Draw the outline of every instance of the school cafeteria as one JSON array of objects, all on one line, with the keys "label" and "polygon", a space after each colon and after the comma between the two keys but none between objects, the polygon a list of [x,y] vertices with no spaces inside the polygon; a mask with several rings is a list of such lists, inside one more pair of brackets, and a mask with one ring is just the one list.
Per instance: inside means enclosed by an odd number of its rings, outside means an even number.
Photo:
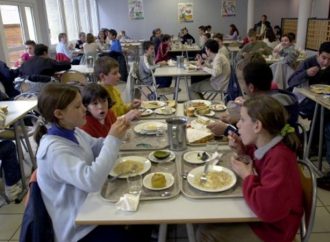
[{"label": "school cafeteria", "polygon": [[330,0],[45,0],[0,0],[0,242],[262,242],[329,242],[330,235]]}]

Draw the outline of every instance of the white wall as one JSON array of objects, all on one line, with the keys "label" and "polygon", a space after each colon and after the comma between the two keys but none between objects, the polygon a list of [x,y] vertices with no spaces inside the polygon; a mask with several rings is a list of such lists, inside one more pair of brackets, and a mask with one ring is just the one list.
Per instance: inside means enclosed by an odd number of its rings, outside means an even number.
[{"label": "white wall", "polygon": [[[159,27],[163,30],[163,32],[172,35],[176,35],[182,27],[186,26],[194,37],[197,37],[197,30],[198,26],[211,24],[213,28],[213,32],[217,32],[228,33],[230,24],[232,23],[238,26],[240,32],[245,33],[246,31],[246,14],[247,2],[244,0],[237,0],[237,15],[233,17],[222,17],[220,12],[222,0],[143,0],[145,16],[143,20],[128,20],[128,0],[98,0],[100,27],[114,28],[118,30],[125,29],[128,35],[138,39],[149,38],[151,34],[152,29]],[[194,4],[194,22],[190,23],[179,23],[177,19],[177,4],[180,2],[188,2]]]},{"label": "white wall", "polygon": [[[137,39],[148,38],[151,34],[152,29],[159,27],[166,33],[176,35],[181,27],[186,26],[189,28],[191,34],[197,37],[197,26],[210,24],[213,28],[213,32],[218,32],[227,33],[229,24],[234,23],[238,28],[242,36],[246,33],[247,9],[247,0],[237,0],[237,15],[232,17],[222,17],[220,12],[222,0],[143,0],[145,16],[144,20],[128,20],[128,0],[98,0],[100,27],[114,28],[118,30],[125,29],[129,35]],[[255,0],[255,22],[259,22],[261,14],[266,14],[272,25],[281,25],[281,17],[297,17],[299,2],[305,0]],[[177,20],[177,2],[190,2],[194,4],[194,23],[179,23]],[[311,16],[321,18],[328,18],[329,0],[314,0]]]}]

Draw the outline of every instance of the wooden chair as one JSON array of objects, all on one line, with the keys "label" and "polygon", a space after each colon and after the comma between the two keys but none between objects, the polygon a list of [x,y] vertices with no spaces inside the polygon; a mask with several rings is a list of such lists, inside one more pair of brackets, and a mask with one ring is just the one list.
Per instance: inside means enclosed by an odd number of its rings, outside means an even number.
[{"label": "wooden chair", "polygon": [[299,167],[300,175],[303,191],[303,198],[304,214],[301,222],[300,231],[300,236],[301,242],[305,242],[309,241],[312,230],[314,224],[316,207],[316,199],[317,193],[316,178],[313,172],[311,165],[306,161],[299,161]]},{"label": "wooden chair", "polygon": [[60,78],[60,82],[63,83],[76,83],[84,85],[87,84],[87,79],[85,75],[83,73],[76,71],[75,71],[70,70],[63,73]]}]

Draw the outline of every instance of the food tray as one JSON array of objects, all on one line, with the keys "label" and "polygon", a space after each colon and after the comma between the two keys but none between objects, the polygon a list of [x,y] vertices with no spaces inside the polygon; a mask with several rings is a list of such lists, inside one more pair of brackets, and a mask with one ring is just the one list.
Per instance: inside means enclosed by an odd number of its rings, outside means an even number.
[{"label": "food tray", "polygon": [[168,146],[168,138],[166,130],[165,130],[161,136],[151,135],[145,135],[139,134],[137,133],[133,130],[135,126],[141,123],[146,122],[144,121],[139,121],[137,122],[132,122],[132,125],[126,136],[123,141],[120,147],[121,152],[122,151],[143,150],[151,150],[166,149]]},{"label": "food tray", "polygon": [[[184,151],[180,157],[180,164],[181,162],[180,169],[181,173],[180,174],[181,186],[180,188],[182,193],[187,197],[197,199],[223,198],[236,197],[243,197],[242,190],[242,179],[237,175],[237,182],[231,189],[221,192],[211,192],[213,193],[201,191],[194,188],[189,184],[186,178],[184,178],[189,172],[191,170],[202,165],[197,165],[191,164],[183,160],[183,156],[185,152]],[[223,153],[221,160],[218,165],[226,167],[231,169],[230,160],[232,153],[228,146],[222,146],[225,148],[222,150],[218,150],[218,152]],[[192,150],[197,150],[195,149],[189,149]]]},{"label": "food tray", "polygon": [[[151,169],[146,173],[142,175],[143,179],[147,174],[160,171],[165,172],[169,172],[173,175],[175,180],[173,185],[169,188],[162,190],[156,191],[147,189],[143,186],[141,195],[139,200],[159,200],[172,198],[176,196],[180,193],[180,181],[179,183],[177,164],[175,160],[170,162],[162,163],[152,163]],[[104,184],[102,188],[100,193],[102,198],[108,201],[113,202],[117,202],[122,195],[128,191],[127,183],[126,179],[122,179],[118,178],[110,182],[111,176]],[[150,152],[126,152],[119,155],[122,156],[127,156],[134,155],[143,156],[147,157]],[[170,166],[170,169],[167,168]]]}]

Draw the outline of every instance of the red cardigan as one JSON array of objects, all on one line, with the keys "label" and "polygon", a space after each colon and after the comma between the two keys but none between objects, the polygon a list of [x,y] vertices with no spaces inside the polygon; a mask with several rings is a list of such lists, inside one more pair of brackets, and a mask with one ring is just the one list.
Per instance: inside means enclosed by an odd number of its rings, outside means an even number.
[{"label": "red cardigan", "polygon": [[91,115],[89,114],[86,115],[86,124],[81,127],[79,127],[92,136],[97,138],[102,137],[106,137],[112,125],[116,120],[116,117],[112,110],[109,109],[107,115],[105,119],[105,123],[104,125],[102,124],[96,119]]},{"label": "red cardigan", "polygon": [[303,212],[303,195],[297,161],[296,154],[281,142],[268,151],[261,160],[254,160],[254,167],[258,175],[251,175],[244,179],[243,184],[243,191],[244,197],[248,205],[261,220],[261,223],[251,223],[250,226],[260,239],[267,242],[292,242],[298,230]]}]

